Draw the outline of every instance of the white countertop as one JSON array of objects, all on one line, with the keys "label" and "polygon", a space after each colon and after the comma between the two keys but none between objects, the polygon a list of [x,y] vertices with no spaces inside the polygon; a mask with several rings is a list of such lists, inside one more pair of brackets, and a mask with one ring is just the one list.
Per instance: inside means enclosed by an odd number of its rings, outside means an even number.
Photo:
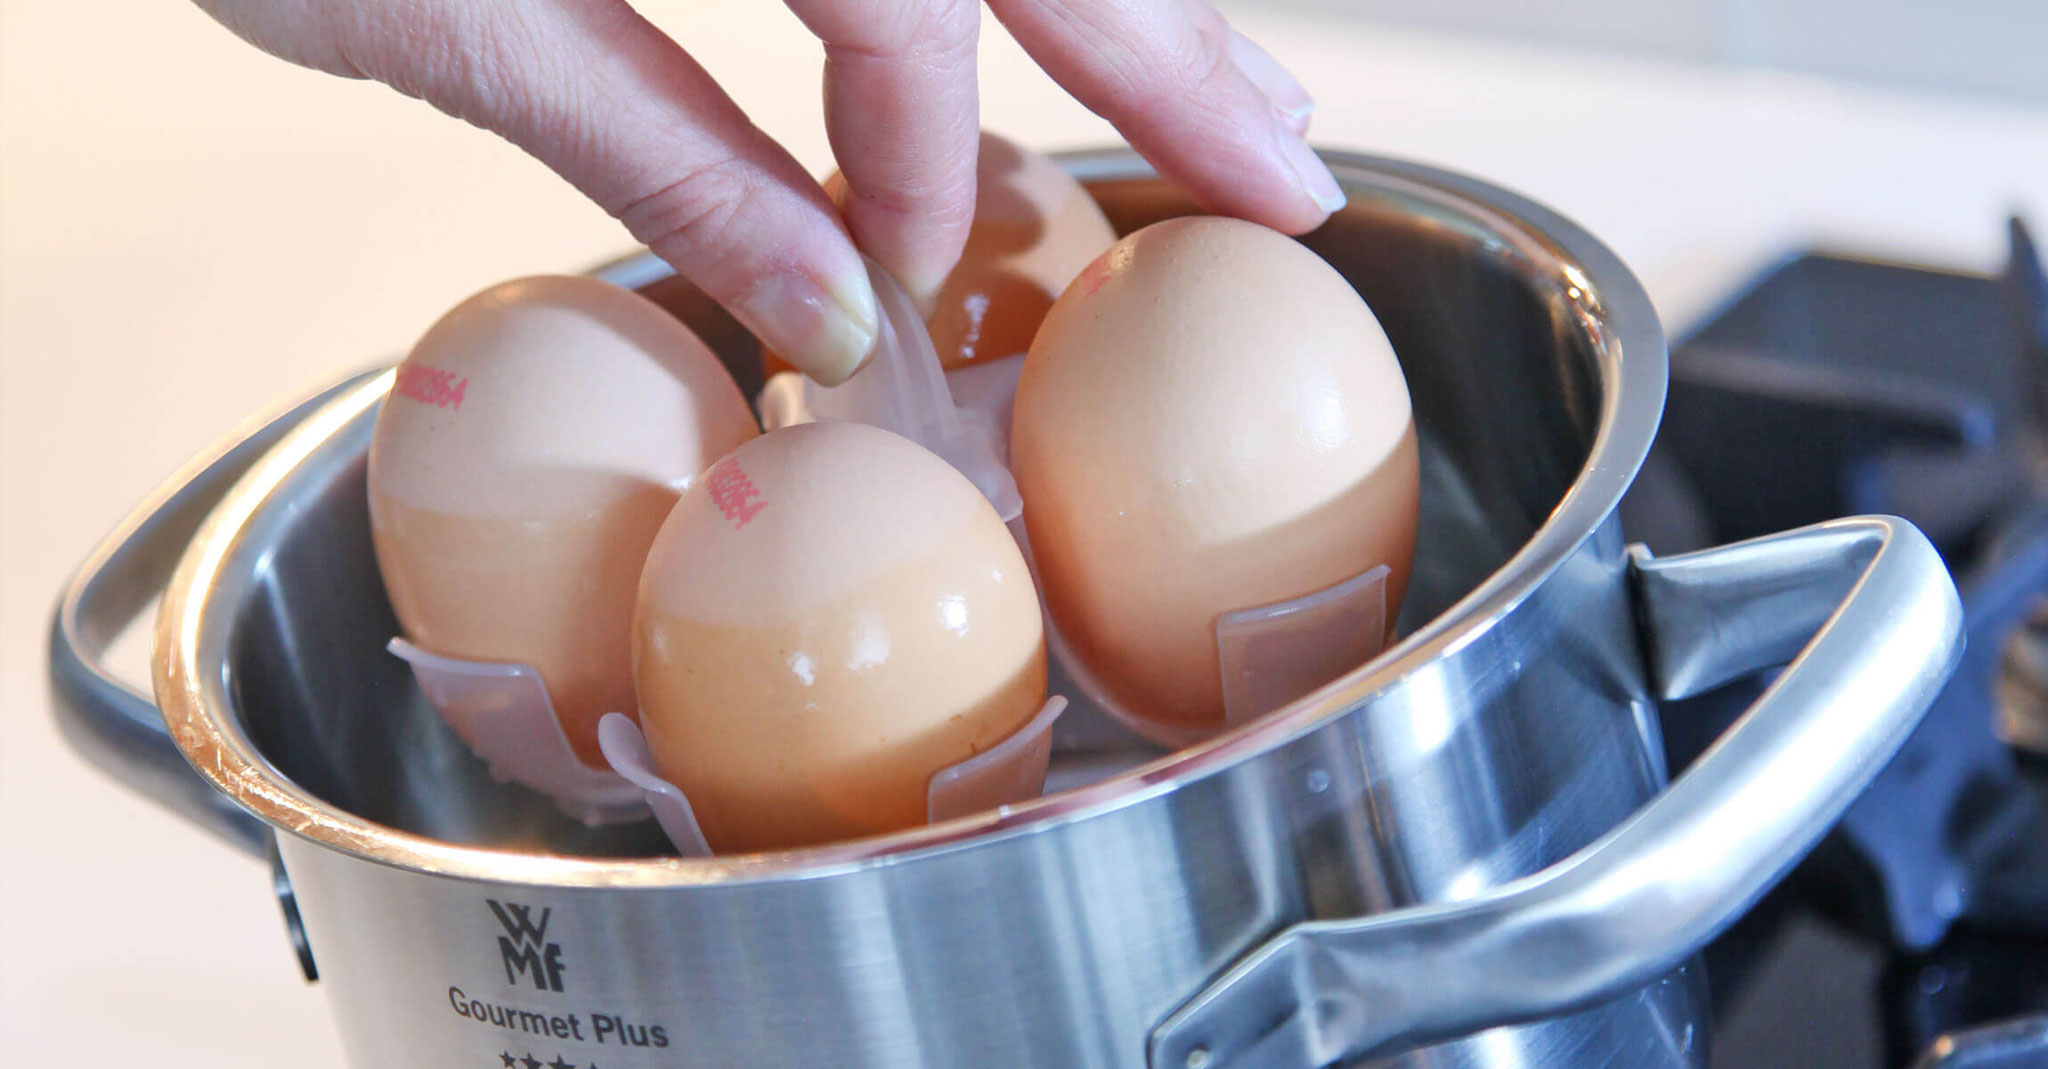
[{"label": "white countertop", "polygon": [[[0,1031],[10,1064],[175,1067],[341,1066],[334,1029],[317,988],[300,981],[261,868],[82,764],[57,738],[44,686],[46,614],[63,578],[102,533],[181,461],[252,412],[401,349],[446,306],[488,283],[522,273],[575,269],[623,249],[625,237],[610,221],[515,151],[380,88],[295,70],[244,47],[188,5],[139,0],[78,4],[0,0],[0,628],[0,959]],[[1327,19],[1242,11],[1237,23],[1290,64],[1321,100],[1313,141],[1429,161],[1485,177],[1550,203],[1614,245],[1678,328],[1771,254],[1820,236],[1865,249],[1985,270],[2000,261],[2004,212],[2019,206],[2048,224],[2048,113],[1977,101],[1911,96],[1789,77],[1651,64],[1468,42]],[[689,5],[644,5],[718,75],[759,123],[820,172],[829,166],[817,105],[816,47],[782,8],[761,0],[695,0]],[[986,124],[1043,149],[1103,142],[1110,133],[1032,69],[992,22],[983,44]],[[124,661],[140,679],[146,653],[131,643]]]}]

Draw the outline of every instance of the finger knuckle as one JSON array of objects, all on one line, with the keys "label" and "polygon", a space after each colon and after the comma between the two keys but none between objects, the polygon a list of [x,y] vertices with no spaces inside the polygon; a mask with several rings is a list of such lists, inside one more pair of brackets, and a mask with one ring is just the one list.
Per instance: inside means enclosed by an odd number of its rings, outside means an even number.
[{"label": "finger knuckle", "polygon": [[1173,45],[1148,54],[1130,56],[1121,69],[1119,109],[1146,125],[1201,128],[1230,124],[1235,96],[1232,80],[1237,76],[1220,39],[1192,29]]},{"label": "finger knuckle", "polygon": [[1176,98],[1203,102],[1215,100],[1224,95],[1225,84],[1236,72],[1229,60],[1225,44],[1220,36],[1191,26],[1179,39],[1174,47],[1163,52],[1159,62],[1161,66],[1156,82],[1164,92]]},{"label": "finger knuckle", "polygon": [[1188,21],[1167,37],[1142,46],[1104,26],[1084,22],[1073,27],[1078,45],[1088,53],[1103,107],[1142,120],[1170,118],[1213,106],[1214,101],[1229,94],[1224,83],[1233,72],[1222,37]]},{"label": "finger knuckle", "polygon": [[759,195],[759,185],[750,168],[736,158],[705,164],[626,202],[613,212],[636,239],[666,256],[678,257],[704,265],[712,278],[722,274],[717,268],[737,245],[749,239],[741,232]]},{"label": "finger knuckle", "polygon": [[451,5],[406,5],[404,19],[362,17],[349,37],[352,63],[367,74],[459,118],[494,129],[517,127],[538,104],[521,87],[560,84],[558,57],[542,44],[546,36],[516,4],[501,8],[470,9]]},{"label": "finger knuckle", "polygon": [[841,24],[827,29],[822,35],[832,47],[870,56],[914,59],[971,53],[977,41],[980,22],[979,6],[957,0],[884,0],[859,6]]},{"label": "finger knuckle", "polygon": [[975,208],[971,172],[967,180],[948,179],[940,182],[912,184],[890,184],[860,193],[860,199],[866,207],[895,217],[918,220],[922,225],[939,229],[964,228],[972,222]]},{"label": "finger knuckle", "polygon": [[977,44],[980,21],[979,5],[955,3],[948,0],[933,0],[918,6],[923,8],[915,41],[921,43],[921,51],[927,54],[948,54],[971,53]]}]

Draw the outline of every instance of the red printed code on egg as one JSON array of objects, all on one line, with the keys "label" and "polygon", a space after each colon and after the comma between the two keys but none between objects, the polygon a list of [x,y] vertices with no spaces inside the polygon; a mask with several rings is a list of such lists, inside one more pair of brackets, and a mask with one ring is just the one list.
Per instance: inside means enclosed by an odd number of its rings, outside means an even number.
[{"label": "red printed code on egg", "polygon": [[450,410],[459,410],[464,398],[468,381],[467,377],[458,377],[452,372],[417,364],[403,364],[398,367],[394,392],[400,396]]},{"label": "red printed code on egg", "polygon": [[766,506],[760,491],[732,457],[726,457],[713,467],[707,477],[707,488],[713,503],[736,530],[743,527]]}]

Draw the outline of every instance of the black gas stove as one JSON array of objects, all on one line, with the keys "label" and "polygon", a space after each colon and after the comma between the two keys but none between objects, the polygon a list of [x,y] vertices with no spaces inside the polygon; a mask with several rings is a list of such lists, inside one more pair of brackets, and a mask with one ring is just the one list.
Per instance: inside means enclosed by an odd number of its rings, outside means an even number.
[{"label": "black gas stove", "polygon": [[[1824,1069],[2048,1067],[2048,281],[2024,224],[2013,220],[2010,265],[1993,278],[1819,252],[1799,253],[1767,270],[1674,349],[1669,401],[1659,442],[1622,511],[1627,535],[1665,555],[1856,513],[1893,513],[1915,522],[1940,548],[1963,596],[1968,648],[1960,667],[1915,734],[1817,851],[1706,955],[1716,1017],[1715,1067]],[[1675,770],[1707,746],[1769,681],[1760,677],[1663,709],[1667,749]]]}]

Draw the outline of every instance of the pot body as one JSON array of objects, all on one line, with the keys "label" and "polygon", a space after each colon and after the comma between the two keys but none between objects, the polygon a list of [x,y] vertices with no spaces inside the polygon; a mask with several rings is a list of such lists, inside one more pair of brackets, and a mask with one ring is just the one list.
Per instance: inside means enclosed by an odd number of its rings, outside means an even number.
[{"label": "pot body", "polygon": [[[1289,923],[1466,897],[1547,866],[1597,837],[1649,798],[1662,783],[1658,744],[1633,635],[1621,542],[1610,522],[1532,599],[1458,654],[1441,659],[1323,728],[1220,775],[1182,786],[1156,804],[1127,807],[1074,824],[1055,846],[1015,837],[969,843],[916,862],[760,885],[583,889],[480,883],[391,868],[288,835],[279,844],[354,1065],[488,1066],[504,1055],[600,1066],[1142,1066],[1148,1031],[1211,975]],[[1705,1064],[1705,1003],[1696,965],[1581,1013],[1486,1033],[1365,1064],[1391,1066],[1677,1066]]]},{"label": "pot body", "polygon": [[[1143,802],[1060,825],[1056,837],[1015,830],[817,879],[654,888],[558,889],[477,882],[387,868],[285,835],[282,854],[356,1063],[484,1064],[504,1054],[600,1064],[1134,1067],[1144,1062],[1148,1032],[1208,978],[1291,924],[1471,898],[1568,857],[1635,811],[1663,787],[1662,749],[1635,629],[1624,544],[1610,516],[1566,547],[1545,580],[1498,617],[1285,742]],[[1388,329],[1411,385],[1423,460],[1420,550],[1404,631],[1440,615],[1509,563],[1581,474],[1599,426],[1605,339],[1584,329],[1591,293],[1572,298],[1568,262],[1510,221],[1394,170],[1339,171],[1358,179],[1353,205],[1308,241],[1358,286]],[[399,666],[371,648],[391,632],[357,512],[358,446],[374,414],[364,410],[304,461],[272,498],[299,502],[296,515],[251,539],[275,547],[263,588],[290,595],[250,598],[225,631],[224,657],[250,727],[273,763],[351,811],[441,840],[506,847],[537,826],[555,829],[554,849],[633,853],[522,803],[494,813],[461,750],[448,746]],[[1392,1066],[1696,1065],[1704,1058],[1704,1004],[1696,966],[1576,1014],[1504,1028],[1373,1063]],[[1123,156],[1078,165],[1120,230],[1190,209]],[[1063,739],[1057,776],[1090,759],[1129,762],[1149,755]],[[716,314],[668,280],[646,288],[699,327]],[[608,1049],[620,1030],[596,1033],[597,1020],[628,1022],[660,1047]],[[751,354],[712,326],[713,345],[742,373]],[[630,285],[646,260],[611,271]]]},{"label": "pot body", "polygon": [[[1654,436],[1665,384],[1665,342],[1646,294],[1612,254],[1562,218],[1484,183],[1394,161],[1332,156],[1351,204],[1306,240],[1372,304],[1404,366],[1415,414],[1423,477],[1418,547],[1397,646],[1317,693],[1196,747],[1162,755],[1082,706],[1061,720],[1049,798],[870,841],[778,855],[674,859],[651,821],[590,829],[519,787],[492,781],[383,646],[398,630],[378,576],[365,510],[365,453],[388,375],[347,384],[184,474],[91,558],[58,608],[52,674],[75,742],[102,763],[246,847],[275,840],[287,917],[334,1003],[354,1065],[1056,1067],[1375,1065],[1413,1067],[1695,1066],[1706,1063],[1704,982],[1690,958],[1807,850],[1902,741],[1953,664],[1961,613],[1937,555],[1907,524],[1878,517],[1657,563],[1625,547],[1613,512]],[[1727,737],[1668,788],[1652,701],[1798,657]],[[759,386],[759,349],[728,316],[644,256],[600,271],[688,320],[751,391]],[[1127,152],[1067,158],[1121,231],[1192,209]],[[155,584],[165,589],[157,633],[157,707],[113,681],[95,659]]]}]

